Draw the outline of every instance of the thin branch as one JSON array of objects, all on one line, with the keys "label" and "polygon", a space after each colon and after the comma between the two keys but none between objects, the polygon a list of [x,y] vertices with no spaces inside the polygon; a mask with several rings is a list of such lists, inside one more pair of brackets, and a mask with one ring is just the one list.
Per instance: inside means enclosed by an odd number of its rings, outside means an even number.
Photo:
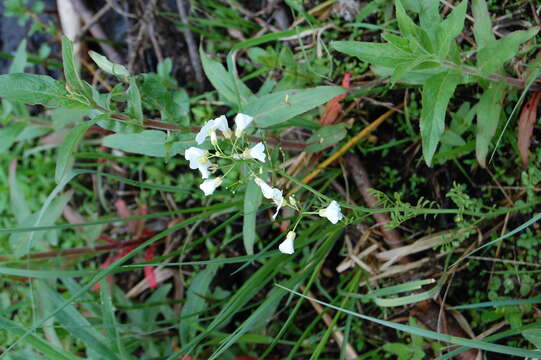
[{"label": "thin branch", "polygon": [[203,73],[199,56],[193,34],[189,28],[189,22],[184,1],[185,0],[176,0],[179,15],[184,27],[183,29],[184,35],[188,49],[190,61],[195,74],[196,81],[198,89],[201,90],[204,88],[204,80]]}]

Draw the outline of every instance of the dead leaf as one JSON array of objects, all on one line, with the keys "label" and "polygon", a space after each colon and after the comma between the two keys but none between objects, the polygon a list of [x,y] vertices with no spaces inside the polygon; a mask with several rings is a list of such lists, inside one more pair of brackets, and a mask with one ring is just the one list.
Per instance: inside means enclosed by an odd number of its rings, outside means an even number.
[{"label": "dead leaf", "polygon": [[537,115],[537,108],[541,96],[541,92],[537,92],[524,104],[518,122],[517,136],[519,152],[524,165],[527,166],[528,164],[529,149]]},{"label": "dead leaf", "polygon": [[[342,109],[343,105],[340,101],[348,94],[342,94],[335,97],[328,101],[327,106],[325,112],[323,116],[320,120],[320,125],[331,125],[336,122],[339,114]],[[351,73],[345,73],[342,82],[342,87],[349,89],[350,85]]]}]

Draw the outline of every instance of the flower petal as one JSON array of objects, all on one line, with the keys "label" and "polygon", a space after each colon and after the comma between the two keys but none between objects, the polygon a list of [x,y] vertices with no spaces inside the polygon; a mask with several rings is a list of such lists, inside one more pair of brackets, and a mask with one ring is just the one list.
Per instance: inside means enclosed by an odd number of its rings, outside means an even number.
[{"label": "flower petal", "polygon": [[248,153],[249,157],[259,160],[259,161],[264,163],[265,161],[266,156],[265,151],[265,147],[263,143],[260,142],[248,150]]},{"label": "flower petal", "polygon": [[286,235],[286,239],[283,242],[279,244],[279,251],[285,254],[293,254],[294,252],[294,241],[296,236],[296,232],[291,231]]},{"label": "flower petal", "polygon": [[242,133],[254,119],[252,116],[241,113],[238,113],[235,118],[235,136],[239,137]]},{"label": "flower petal", "polygon": [[216,189],[216,188],[220,186],[223,180],[219,177],[211,179],[209,179],[205,180],[199,187],[204,192],[205,196],[208,196],[212,194]]},{"label": "flower petal", "polygon": [[341,209],[338,203],[334,200],[325,208],[320,210],[319,211],[319,216],[327,218],[331,223],[335,224],[339,222],[343,218],[343,214],[341,213]]}]

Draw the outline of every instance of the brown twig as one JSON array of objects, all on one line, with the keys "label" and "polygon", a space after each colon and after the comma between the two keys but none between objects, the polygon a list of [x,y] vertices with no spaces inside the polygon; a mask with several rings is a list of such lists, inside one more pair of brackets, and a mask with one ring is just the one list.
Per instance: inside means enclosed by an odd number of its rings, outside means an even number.
[{"label": "brown twig", "polygon": [[[345,156],[345,160],[351,171],[350,172],[367,206],[371,208],[377,208],[377,200],[370,191],[371,187],[370,181],[367,173],[360,161],[357,155],[351,155]],[[393,229],[387,229],[386,226],[390,221],[388,214],[383,212],[373,213],[373,215],[379,225],[386,243],[390,248],[396,248],[403,245],[403,240],[397,231]]]},{"label": "brown twig", "polygon": [[[82,0],[71,0],[73,5],[75,9],[79,14],[83,20],[85,24],[93,22],[94,14],[83,4]],[[112,61],[116,63],[123,63],[122,58],[118,52],[114,48],[114,47],[100,40],[99,44],[101,48],[107,57]],[[92,36],[98,39],[106,39],[107,37],[105,33],[99,24],[96,22],[90,26],[89,32],[91,32]]]},{"label": "brown twig", "polygon": [[204,79],[200,60],[193,34],[189,28],[189,22],[185,5],[184,0],[176,0],[179,15],[182,22],[184,26],[183,31],[187,46],[190,60],[195,76],[198,90],[202,90],[204,87]]}]

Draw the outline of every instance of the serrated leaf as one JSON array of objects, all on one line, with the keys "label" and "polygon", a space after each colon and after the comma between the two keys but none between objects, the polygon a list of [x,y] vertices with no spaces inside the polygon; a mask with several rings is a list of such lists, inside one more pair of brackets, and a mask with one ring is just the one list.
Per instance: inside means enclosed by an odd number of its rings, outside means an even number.
[{"label": "serrated leaf", "polygon": [[491,141],[495,134],[499,123],[506,87],[506,83],[502,82],[499,83],[491,82],[487,90],[482,94],[479,102],[477,105],[477,118],[476,141],[476,156],[478,161],[482,167],[486,166],[485,162]]},{"label": "serrated leaf", "polygon": [[199,317],[198,313],[203,312],[208,306],[205,299],[210,293],[210,284],[216,273],[220,265],[218,264],[209,264],[206,268],[195,275],[187,291],[186,298],[186,302],[183,307],[181,313],[182,320],[180,321],[179,332],[182,346],[186,344],[195,337],[197,330],[192,324],[197,324]]},{"label": "serrated leaf", "polygon": [[431,52],[432,48],[432,41],[430,37],[426,31],[422,28],[415,24],[411,18],[407,14],[400,0],[395,0],[396,17],[397,21],[400,31],[405,38],[409,39],[412,44],[416,44],[419,49],[425,49]]},{"label": "serrated leaf", "polygon": [[494,35],[492,31],[491,18],[485,0],[472,0],[472,11],[474,19],[474,26],[473,31],[475,40],[477,44],[478,49],[480,49],[496,40]]},{"label": "serrated leaf", "polygon": [[109,74],[120,77],[129,77],[130,75],[129,71],[123,65],[112,62],[104,56],[94,51],[89,51],[89,55],[99,68]]},{"label": "serrated leaf", "polygon": [[282,91],[263,96],[251,101],[243,110],[244,113],[254,116],[256,126],[264,128],[282,123],[294,117],[325,103],[334,97],[345,93],[347,90],[341,87],[333,86],[320,86],[318,87],[299,90],[297,89]]},{"label": "serrated leaf", "polygon": [[262,197],[261,191],[255,182],[249,177],[250,179],[247,184],[244,199],[244,209],[243,232],[243,242],[245,250],[248,255],[252,255],[255,241],[257,236],[256,231],[256,227],[257,211],[261,203]]},{"label": "serrated leaf", "polygon": [[65,88],[63,83],[48,76],[22,73],[0,75],[0,97],[13,101],[19,101],[26,104],[40,104],[49,107],[60,107],[62,106],[70,108],[89,108],[89,105],[77,99],[72,98]]},{"label": "serrated leaf", "polygon": [[92,126],[97,121],[86,121],[79,124],[72,129],[66,136],[62,144],[59,148],[57,154],[57,158],[55,170],[55,181],[59,184],[65,174],[71,170],[73,163],[73,153],[82,138],[91,125]]},{"label": "serrated leaf", "polygon": [[139,124],[143,124],[143,113],[142,108],[141,97],[138,86],[135,79],[132,77],[129,81],[130,84],[127,93],[128,99],[127,107],[127,111],[133,118],[137,120]]},{"label": "serrated leaf", "polygon": [[335,124],[337,125],[324,126],[315,132],[307,141],[307,142],[312,144],[305,148],[304,152],[316,152],[321,151],[341,141],[345,137],[347,133],[344,124]]},{"label": "serrated leaf", "polygon": [[398,63],[415,60],[416,56],[408,52],[401,50],[393,44],[385,44],[368,42],[348,41],[335,41],[330,44],[334,49],[348,55],[357,57],[361,60],[368,63],[392,68]]},{"label": "serrated leaf", "polygon": [[477,67],[482,75],[488,75],[500,71],[502,66],[516,56],[519,50],[520,45],[533,37],[538,33],[539,29],[538,27],[533,27],[524,31],[515,31],[498,40],[489,43],[479,50],[477,54]]},{"label": "serrated leaf", "polygon": [[426,163],[430,166],[432,163],[432,159],[445,129],[445,116],[448,103],[456,87],[461,82],[461,76],[449,70],[449,71],[436,75],[428,79],[423,87],[422,94],[422,109],[420,121],[420,129],[422,140],[423,155]]},{"label": "serrated leaf", "polygon": [[441,24],[438,29],[439,47],[438,54],[440,58],[446,58],[450,48],[451,44],[454,40],[462,31],[464,27],[464,24],[467,7],[467,0],[463,0],[447,17]]},{"label": "serrated leaf", "polygon": [[153,130],[146,130],[139,133],[127,134],[115,134],[105,137],[102,142],[102,145],[132,153],[156,157],[165,157],[166,155],[173,156],[179,154],[183,154],[186,149],[191,146],[198,146],[195,142],[195,136],[192,134],[180,134],[175,140],[168,143],[166,135],[163,131]]},{"label": "serrated leaf", "polygon": [[200,55],[204,71],[208,79],[221,96],[229,103],[235,105],[239,108],[248,102],[249,95],[252,92],[240,81],[236,81],[232,74],[226,70],[224,66],[219,62],[212,59],[201,49],[200,51]]}]

